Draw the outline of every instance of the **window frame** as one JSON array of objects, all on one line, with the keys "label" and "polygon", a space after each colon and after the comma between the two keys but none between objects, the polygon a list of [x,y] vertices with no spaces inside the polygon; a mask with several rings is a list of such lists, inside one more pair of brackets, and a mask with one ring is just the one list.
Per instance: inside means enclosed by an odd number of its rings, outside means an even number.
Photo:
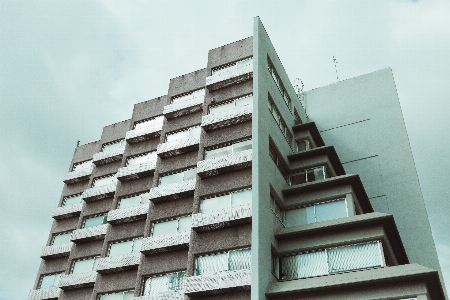
[{"label": "window frame", "polygon": [[[143,195],[145,194],[149,191],[143,191],[145,192],[136,193],[128,195],[120,196],[117,203],[116,208],[117,209],[123,209],[129,207],[131,207],[144,204],[147,204],[151,201],[147,199],[147,201],[143,202],[142,194]],[[136,196],[140,196],[141,200],[140,199],[140,204],[133,205],[122,208],[120,208],[120,205],[122,201],[123,200],[135,197],[138,197]]]},{"label": "window frame", "polygon": [[[58,287],[59,285],[60,277],[65,274],[64,272],[60,272],[59,274],[58,272],[56,273],[42,274],[39,279],[37,287],[37,290],[44,290],[49,288]],[[42,283],[45,277],[56,276],[54,275],[59,275],[58,282],[54,285],[50,287],[46,287],[42,288]]]},{"label": "window frame", "polygon": [[98,186],[95,186],[96,182],[97,181],[101,179],[110,178],[115,178],[116,180],[115,184],[116,182],[117,184],[117,173],[112,173],[114,174],[109,174],[100,176],[93,178],[91,186],[91,188],[103,186],[109,185],[114,183],[111,183]]},{"label": "window frame", "polygon": [[[268,97],[268,108],[270,113],[274,119],[274,120],[288,144],[292,151],[293,149],[293,135],[291,132],[284,119],[276,105],[269,92]],[[278,120],[277,122],[277,118],[278,116]]]},{"label": "window frame", "polygon": [[71,238],[71,237],[73,230],[68,230],[70,231],[66,231],[53,234],[51,239],[50,242],[50,246],[63,244],[65,243],[59,243],[55,244],[54,241],[57,236],[64,235],[70,233],[69,241],[68,242],[64,242],[66,243],[70,242]]},{"label": "window frame", "polygon": [[287,106],[290,113],[292,114],[292,110],[293,106],[292,104],[292,100],[287,91],[283,82],[272,61],[269,56],[267,54],[268,71],[277,86],[282,98]]},{"label": "window frame", "polygon": [[[73,163],[71,170],[72,172],[75,171],[83,170],[88,169],[93,167],[93,162],[92,164],[93,159],[88,159],[90,160],[80,161],[82,162]],[[79,166],[87,163],[90,162],[91,162],[91,164],[87,166],[80,168],[82,169],[76,170],[75,169]]]},{"label": "window frame", "polygon": [[[303,173],[305,174],[305,182],[299,183],[297,184],[304,184],[309,182],[313,182],[319,180],[325,180],[331,177],[328,170],[328,166],[326,165],[318,165],[320,166],[310,167],[294,171],[289,174],[289,183],[292,187],[292,176],[297,174],[299,175]],[[324,177],[323,179],[317,179],[309,181],[308,178],[308,174],[312,172],[309,171],[313,171],[322,168],[322,170]]]},{"label": "window frame", "polygon": [[[199,267],[198,266],[198,258],[218,255],[226,253],[227,255],[227,270],[223,271],[222,272],[228,272],[232,271],[234,270],[230,270],[230,253],[232,252],[249,249],[250,251],[250,265],[251,263],[251,251],[252,247],[250,247],[252,246],[246,247],[240,248],[227,250],[218,252],[201,255],[197,255],[195,256],[194,265],[194,276],[200,276],[204,274],[198,274]],[[211,274],[209,275],[215,275],[221,273],[221,272]],[[245,269],[237,269],[240,270],[247,270]]]},{"label": "window frame", "polygon": [[132,290],[128,290],[124,291],[116,292],[103,293],[105,294],[98,295],[98,300],[102,300],[102,298],[103,296],[114,295],[122,294],[122,300],[124,299],[124,297],[125,293],[129,293],[129,292],[133,293],[133,295],[132,300],[134,297],[134,292],[136,291]]}]

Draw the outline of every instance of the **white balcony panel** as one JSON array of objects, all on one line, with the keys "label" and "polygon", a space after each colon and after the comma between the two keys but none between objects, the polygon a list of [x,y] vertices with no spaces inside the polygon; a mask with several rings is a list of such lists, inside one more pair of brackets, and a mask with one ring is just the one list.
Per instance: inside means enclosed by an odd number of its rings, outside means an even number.
[{"label": "white balcony panel", "polygon": [[178,140],[161,144],[158,145],[157,150],[157,155],[163,158],[165,157],[169,157],[177,155],[188,152],[197,151],[199,147],[200,136],[196,136],[186,139]]},{"label": "white balcony panel", "polygon": [[54,288],[48,288],[36,290],[32,290],[29,292],[27,300],[39,300],[52,299],[56,299],[60,296],[61,290],[61,289],[57,287],[52,287]]},{"label": "white balcony panel", "polygon": [[82,169],[69,172],[64,175],[63,182],[67,184],[70,184],[80,182],[86,180],[88,180],[91,174],[92,174],[93,166],[92,164],[90,167]]},{"label": "white balcony panel", "polygon": [[164,106],[163,112],[164,116],[168,119],[172,119],[181,116],[193,113],[201,110],[204,102],[204,97],[203,95],[198,97],[184,101],[174,103]]},{"label": "white balcony panel", "polygon": [[191,179],[184,181],[180,182],[162,186],[152,188],[148,194],[149,200],[155,203],[166,201],[174,200],[194,195],[194,192],[196,184],[196,179]]},{"label": "white balcony panel", "polygon": [[93,271],[91,272],[80,273],[76,274],[62,275],[61,276],[59,284],[59,287],[64,290],[93,286],[95,283],[97,275],[97,272]]},{"label": "white balcony panel", "polygon": [[140,128],[128,131],[125,138],[127,143],[131,144],[157,137],[159,137],[163,126],[163,125],[162,121],[161,124]]},{"label": "white balcony panel", "polygon": [[112,183],[114,184],[111,184],[95,187],[90,188],[85,190],[82,194],[82,199],[87,202],[90,202],[114,196],[114,194],[116,190],[117,183]]},{"label": "white balcony panel", "polygon": [[125,146],[123,146],[112,150],[99,152],[93,155],[93,162],[96,166],[101,165],[112,162],[117,161],[122,159],[125,148]]},{"label": "white balcony panel", "polygon": [[225,173],[251,167],[252,159],[252,148],[244,151],[234,153],[218,157],[211,159],[204,160],[197,163],[197,172],[200,177],[203,178]]},{"label": "white balcony panel", "polygon": [[100,225],[81,229],[74,230],[72,233],[71,241],[75,243],[81,243],[90,241],[95,240],[103,239],[105,236],[109,225],[107,224],[102,224],[104,225]]},{"label": "white balcony panel", "polygon": [[72,205],[63,206],[55,208],[52,214],[52,217],[57,220],[64,219],[80,215],[82,209],[83,203],[81,202],[82,203],[70,204]]},{"label": "white balcony panel", "polygon": [[48,246],[43,247],[40,257],[44,259],[46,258],[59,257],[68,256],[73,246],[73,242],[69,242],[67,243],[59,244]]},{"label": "white balcony panel", "polygon": [[141,252],[147,255],[152,254],[188,248],[190,239],[190,229],[189,231],[181,232],[177,233],[145,238],[142,243]]},{"label": "white balcony panel", "polygon": [[251,223],[252,212],[250,204],[246,204],[237,206],[204,213],[192,214],[192,227],[196,232],[207,231],[232,226],[240,224]]},{"label": "white balcony panel", "polygon": [[204,130],[208,131],[221,128],[248,121],[252,120],[252,113],[253,109],[252,105],[246,105],[239,107],[235,108],[225,111],[221,113],[213,114],[206,115],[202,117],[202,121],[201,125]]},{"label": "white balcony panel", "polygon": [[212,91],[250,80],[253,78],[253,64],[249,64],[251,65],[244,66],[240,68],[233,68],[226,72],[218,73],[220,74],[215,74],[206,78],[206,86],[210,92]]},{"label": "white balcony panel", "polygon": [[100,259],[96,268],[97,272],[102,273],[109,273],[132,269],[137,269],[140,262],[140,253],[135,253],[131,254],[117,256],[109,257],[102,258]]},{"label": "white balcony panel", "polygon": [[186,277],[185,282],[185,294],[189,296],[205,295],[218,293],[230,291],[249,290],[251,282],[251,270],[245,269],[241,270],[222,272],[217,274]]},{"label": "white balcony panel", "polygon": [[142,219],[145,219],[147,215],[149,208],[149,204],[147,203],[148,204],[143,204],[124,208],[116,209],[109,212],[108,215],[107,219],[108,223],[113,224],[118,224],[127,222],[131,222]]},{"label": "white balcony panel", "polygon": [[184,291],[174,291],[172,292],[162,292],[154,295],[150,295],[138,297],[134,297],[133,300],[185,300]]},{"label": "white balcony panel", "polygon": [[117,174],[117,179],[122,182],[133,180],[138,178],[142,178],[150,175],[154,173],[156,165],[156,161],[150,161],[152,162],[143,163],[136,166],[134,166],[119,168]]}]

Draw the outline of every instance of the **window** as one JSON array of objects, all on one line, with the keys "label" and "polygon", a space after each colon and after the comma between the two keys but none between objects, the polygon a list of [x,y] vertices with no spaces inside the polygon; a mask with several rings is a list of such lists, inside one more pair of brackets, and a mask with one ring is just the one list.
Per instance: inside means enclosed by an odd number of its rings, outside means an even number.
[{"label": "window", "polygon": [[64,274],[65,273],[56,273],[58,274],[45,275],[42,277],[41,278],[39,282],[38,289],[43,289],[55,287],[58,287],[60,278],[60,276]]},{"label": "window", "polygon": [[253,57],[250,57],[248,58],[224,65],[217,67],[213,68],[211,72],[213,76],[214,75],[219,75],[223,73],[229,72],[240,68],[245,67],[252,64],[253,62]]},{"label": "window", "polygon": [[70,242],[72,231],[68,231],[70,232],[67,232],[56,234],[52,237],[51,244],[49,245],[53,245],[66,243]]},{"label": "window", "polygon": [[142,238],[136,238],[132,240],[121,241],[113,243],[111,243],[109,247],[108,254],[109,257],[122,255],[134,253],[140,253],[141,246],[142,242]]},{"label": "window", "polygon": [[73,171],[79,171],[84,169],[88,169],[93,167],[92,160],[93,159],[82,162],[76,163],[73,164],[72,172]]},{"label": "window", "polygon": [[286,166],[285,162],[281,159],[281,155],[279,153],[272,144],[273,143],[269,143],[269,154],[273,161],[277,167],[281,174],[288,184],[290,184],[289,178],[289,174],[288,169]]},{"label": "window", "polygon": [[119,209],[134,206],[142,204],[146,204],[150,202],[149,201],[148,199],[144,199],[142,198],[142,194],[137,194],[135,195],[127,196],[120,199],[118,203],[117,209]]},{"label": "window", "polygon": [[159,293],[174,291],[179,291],[184,289],[184,281],[186,274],[185,270],[180,272],[170,273],[151,277],[144,279],[143,296],[150,295],[155,295]]},{"label": "window", "polygon": [[271,199],[271,208],[272,212],[278,221],[284,226],[285,221],[284,216],[284,214],[276,201],[274,196],[272,195],[270,195]]},{"label": "window", "polygon": [[102,225],[107,223],[107,214],[102,214],[104,215],[99,215],[88,217],[84,220],[82,228],[88,228],[90,227]]},{"label": "window", "polygon": [[239,141],[234,143],[211,148],[205,151],[205,159],[209,159],[217,157],[234,153],[247,150],[252,148],[252,139],[248,139],[248,140]]},{"label": "window", "polygon": [[202,256],[197,257],[196,261],[195,270],[195,275],[216,274],[222,272],[238,270],[251,268],[251,248],[246,248],[244,249],[232,250],[225,252]]},{"label": "window", "polygon": [[268,69],[270,74],[278,88],[280,92],[282,97],[286,104],[289,110],[290,112],[292,108],[292,102],[290,97],[287,92],[285,87],[282,82],[280,77],[269,57],[267,57],[268,63]]},{"label": "window", "polygon": [[201,200],[200,207],[200,212],[204,213],[207,212],[241,205],[250,204],[252,203],[252,188],[249,189],[241,190],[229,193],[229,194],[220,195],[205,199]]},{"label": "window", "polygon": [[101,176],[93,179],[92,187],[97,187],[111,184],[115,184],[117,182],[116,175],[114,174],[110,174],[112,175]]},{"label": "window", "polygon": [[276,265],[271,268],[275,271],[277,270],[276,264],[282,266],[279,268],[280,272],[276,274],[278,279],[287,280],[325,275],[346,271],[385,266],[384,257],[381,244],[378,240],[373,242],[350,245],[332,248],[311,252],[302,253],[285,257],[273,258],[272,263]]},{"label": "window", "polygon": [[187,139],[191,137],[200,136],[201,130],[200,124],[180,131],[173,132],[166,134],[166,142],[170,142],[182,140]]},{"label": "window", "polygon": [[153,118],[143,120],[136,122],[135,121],[134,128],[135,130],[138,129],[156,126],[161,126],[163,123],[164,117],[162,116],[158,116]]},{"label": "window", "polygon": [[209,114],[218,114],[223,112],[234,108],[243,106],[248,105],[252,106],[253,102],[253,96],[254,95],[251,94],[231,100],[227,101],[224,101],[218,104],[209,107]]},{"label": "window", "polygon": [[96,269],[97,264],[100,258],[99,256],[95,256],[97,257],[93,257],[81,259],[74,261],[72,265],[71,274],[75,274],[88,272],[95,271]]},{"label": "window", "polygon": [[297,209],[285,211],[285,221],[286,227],[296,226],[301,225],[308,224],[341,218],[349,216],[349,212],[346,199],[339,199],[336,200],[314,204],[310,206],[304,207]]},{"label": "window", "polygon": [[115,293],[100,295],[99,300],[132,300],[134,296],[134,291],[130,290],[132,291],[127,291]]},{"label": "window", "polygon": [[299,125],[303,123],[299,115],[297,110],[294,107],[294,115],[295,121],[294,119],[295,125]]},{"label": "window", "polygon": [[279,111],[275,105],[270,95],[269,94],[268,106],[269,110],[282,133],[288,143],[288,144],[292,149],[292,139],[293,141],[292,135],[286,124]]},{"label": "window", "polygon": [[172,97],[171,102],[172,103],[179,103],[187,101],[200,97],[204,97],[205,93],[205,89],[200,89],[198,90],[180,95],[179,95]]},{"label": "window", "polygon": [[82,202],[81,193],[79,194],[67,196],[63,198],[63,201],[61,206],[66,206],[74,204],[77,204]]},{"label": "window", "polygon": [[294,173],[290,174],[290,179],[291,185],[293,185],[320,180],[328,178],[326,168],[325,166],[319,166],[321,167],[312,168],[304,170]]},{"label": "window", "polygon": [[155,223],[152,224],[151,236],[159,236],[169,234],[174,234],[180,232],[189,231],[191,228],[191,222],[192,216],[190,215],[188,216],[183,216],[175,219],[163,221]]},{"label": "window", "polygon": [[294,149],[298,152],[305,151],[311,149],[311,146],[309,140],[305,139],[305,140],[296,141],[295,143],[296,149]]},{"label": "window", "polygon": [[185,181],[196,178],[196,174],[197,170],[196,168],[190,168],[180,172],[168,174],[160,177],[159,182],[159,186],[163,186],[166,185],[180,182]]},{"label": "window", "polygon": [[127,158],[126,165],[128,167],[139,166],[137,165],[157,160],[157,156],[156,151],[153,151],[149,152],[133,156]]},{"label": "window", "polygon": [[126,140],[122,139],[120,140],[119,140],[103,144],[102,147],[101,151],[104,152],[114,150],[121,147],[125,146],[125,141]]}]

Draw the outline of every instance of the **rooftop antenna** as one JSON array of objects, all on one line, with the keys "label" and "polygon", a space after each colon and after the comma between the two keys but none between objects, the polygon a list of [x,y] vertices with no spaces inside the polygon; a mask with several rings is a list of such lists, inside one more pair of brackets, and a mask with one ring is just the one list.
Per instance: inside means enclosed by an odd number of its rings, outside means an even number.
[{"label": "rooftop antenna", "polygon": [[80,142],[80,140],[78,140],[77,143],[77,148],[79,146]]},{"label": "rooftop antenna", "polygon": [[338,63],[336,58],[333,56],[333,59],[336,73],[337,81],[339,81],[338,76],[337,67],[337,63]]},{"label": "rooftop antenna", "polygon": [[294,88],[298,98],[302,106],[305,108],[305,104],[304,89],[304,85],[303,81],[299,78],[296,78],[294,82],[295,84]]}]

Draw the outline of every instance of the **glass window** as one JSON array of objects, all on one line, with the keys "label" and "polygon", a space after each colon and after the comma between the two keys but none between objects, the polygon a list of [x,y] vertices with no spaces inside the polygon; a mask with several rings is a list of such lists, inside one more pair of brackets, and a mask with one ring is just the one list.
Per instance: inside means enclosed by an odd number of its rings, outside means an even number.
[{"label": "glass window", "polygon": [[137,238],[133,240],[132,240],[116,242],[110,244],[108,254],[109,257],[123,255],[133,253],[139,253],[140,251],[141,246],[142,242],[142,238]]},{"label": "glass window", "polygon": [[347,206],[346,199],[338,199],[340,200],[328,201],[330,202],[317,203],[311,206],[301,208],[292,210],[285,211],[286,225],[288,227],[295,226],[336,219],[346,217],[348,216]]},{"label": "glass window", "polygon": [[209,107],[209,114],[216,114],[232,109],[236,107],[239,107],[247,105],[252,105],[253,103],[253,96],[254,95],[250,94],[245,96],[231,100],[222,102],[218,104]]},{"label": "glass window", "polygon": [[107,214],[103,214],[105,215],[99,215],[86,218],[84,221],[82,228],[86,228],[100,225],[108,223],[107,222]]},{"label": "glass window", "polygon": [[244,189],[246,190],[241,190],[233,192],[229,194],[217,196],[201,200],[200,207],[200,212],[205,213],[205,212],[214,211],[226,208],[233,207],[246,204],[252,204],[252,189]]},{"label": "glass window", "polygon": [[144,282],[143,296],[150,295],[155,295],[159,293],[174,291],[179,291],[184,289],[185,271],[167,274],[146,278]]},{"label": "glass window", "polygon": [[251,204],[252,202],[252,189],[245,189],[247,190],[242,190],[231,193],[231,205],[232,207],[246,204]]},{"label": "glass window", "polygon": [[283,226],[285,221],[284,219],[284,215],[281,209],[275,199],[274,196],[271,195],[271,209],[273,213],[279,222],[283,224]]},{"label": "glass window", "polygon": [[250,140],[241,141],[236,143],[232,145],[233,147],[233,153],[247,150],[252,149],[252,139],[248,139]]},{"label": "glass window", "polygon": [[163,116],[159,116],[154,118],[141,121],[135,123],[134,128],[135,129],[137,129],[161,125],[163,122],[164,117]]},{"label": "glass window", "polygon": [[63,199],[62,206],[67,206],[69,205],[81,203],[82,200],[81,195],[83,194],[76,194],[78,195],[73,195],[64,197]]},{"label": "glass window", "polygon": [[60,278],[60,276],[65,273],[57,273],[59,274],[46,275],[41,278],[39,284],[38,289],[43,289],[55,287],[58,287]]},{"label": "glass window", "polygon": [[149,203],[149,200],[147,199],[145,200],[143,199],[141,194],[137,195],[134,195],[125,197],[119,200],[119,202],[117,208],[119,209],[134,206],[142,204]]},{"label": "glass window", "polygon": [[100,257],[96,256],[98,257],[93,257],[74,261],[73,265],[72,266],[71,274],[75,274],[88,272],[95,271],[98,262]]},{"label": "glass window", "polygon": [[230,145],[226,145],[221,147],[205,151],[205,159],[209,159],[217,157],[234,153],[250,149],[252,149],[252,140],[250,139],[248,140],[247,140],[236,142]]},{"label": "glass window", "polygon": [[127,291],[123,292],[116,293],[101,295],[99,298],[99,300],[132,300],[134,296],[134,291]]},{"label": "glass window", "polygon": [[237,69],[250,65],[253,63],[253,57],[249,57],[249,58],[244,59],[236,62],[227,64],[223,66],[217,67],[212,69],[212,75],[217,75]]},{"label": "glass window", "polygon": [[166,142],[171,142],[179,140],[187,139],[191,137],[198,136],[200,136],[201,130],[200,124],[192,127],[185,129],[181,131],[173,132],[166,134]]},{"label": "glass window", "polygon": [[87,160],[87,161],[76,163],[73,166],[72,171],[79,171],[79,170],[91,168],[93,166],[92,161],[93,160]]},{"label": "glass window", "polygon": [[300,184],[307,182],[311,182],[317,180],[325,179],[327,178],[326,174],[326,170],[325,166],[321,166],[321,167],[314,168],[300,171],[292,174],[290,174],[290,179],[291,185]]},{"label": "glass window", "polygon": [[180,182],[196,178],[196,172],[197,172],[196,168],[190,168],[192,169],[188,169],[181,172],[165,175],[160,177],[159,184],[159,186],[163,186],[166,185]]},{"label": "glass window", "polygon": [[71,232],[67,232],[54,235],[51,242],[51,245],[61,244],[70,242],[72,232],[70,231]]},{"label": "glass window", "polygon": [[191,226],[191,221],[192,217],[190,214],[189,216],[185,216],[172,220],[164,221],[156,223],[153,223],[152,229],[151,236],[157,236],[176,233],[190,230]]},{"label": "glass window", "polygon": [[240,270],[245,269],[250,269],[251,265],[251,248],[247,248],[245,249],[231,250],[227,252],[208,255],[204,256],[200,256],[196,258],[196,264],[195,275],[214,274],[226,271]]},{"label": "glass window", "polygon": [[107,185],[116,183],[117,180],[115,175],[113,174],[111,175],[103,176],[95,178],[94,179],[92,185],[92,187],[95,187]]},{"label": "glass window", "polygon": [[108,143],[103,144],[102,149],[101,151],[104,152],[114,150],[121,147],[125,145],[125,140],[121,139],[123,140],[120,140]]},{"label": "glass window", "polygon": [[310,149],[310,144],[308,140],[303,140],[299,141],[296,141],[296,151],[298,152],[305,151]]},{"label": "glass window", "polygon": [[156,151],[152,151],[150,152],[130,157],[127,158],[127,161],[126,166],[128,167],[137,166],[140,164],[141,164],[157,160],[157,156]]},{"label": "glass window", "polygon": [[198,90],[179,96],[172,97],[172,102],[170,103],[179,103],[193,99],[200,97],[204,97],[205,93],[205,90],[203,89],[199,89],[201,90]]}]

